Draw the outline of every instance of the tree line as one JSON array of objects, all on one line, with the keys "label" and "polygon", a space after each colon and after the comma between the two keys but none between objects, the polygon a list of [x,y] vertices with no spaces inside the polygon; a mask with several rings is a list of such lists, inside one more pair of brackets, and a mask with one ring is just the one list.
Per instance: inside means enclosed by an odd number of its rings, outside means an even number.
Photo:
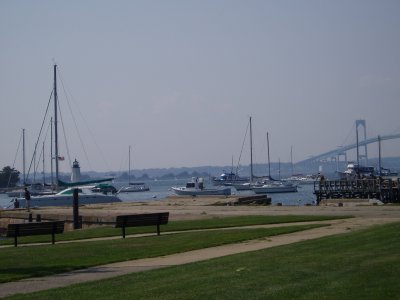
[{"label": "tree line", "polygon": [[13,187],[15,187],[18,182],[19,182],[20,178],[19,179],[20,172],[15,169],[10,167],[11,166],[5,166],[0,172],[0,188]]}]

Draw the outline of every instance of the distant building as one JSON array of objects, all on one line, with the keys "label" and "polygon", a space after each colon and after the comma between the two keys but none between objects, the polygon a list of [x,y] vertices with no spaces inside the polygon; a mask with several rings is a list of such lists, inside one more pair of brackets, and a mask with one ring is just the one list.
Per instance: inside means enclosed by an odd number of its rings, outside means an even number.
[{"label": "distant building", "polygon": [[71,182],[79,182],[81,179],[80,168],[79,163],[75,158],[75,161],[73,163],[71,177]]}]

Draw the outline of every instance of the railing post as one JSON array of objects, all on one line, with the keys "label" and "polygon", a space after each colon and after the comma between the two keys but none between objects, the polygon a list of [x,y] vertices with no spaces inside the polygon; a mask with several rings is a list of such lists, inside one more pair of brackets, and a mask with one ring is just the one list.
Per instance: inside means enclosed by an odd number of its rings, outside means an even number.
[{"label": "railing post", "polygon": [[126,221],[126,217],[124,217],[123,220],[123,224],[122,229],[123,233],[123,237],[125,240],[125,235],[126,231],[125,233]]},{"label": "railing post", "polygon": [[79,220],[79,191],[76,187],[73,192],[73,225],[74,229],[79,229],[81,228]]}]

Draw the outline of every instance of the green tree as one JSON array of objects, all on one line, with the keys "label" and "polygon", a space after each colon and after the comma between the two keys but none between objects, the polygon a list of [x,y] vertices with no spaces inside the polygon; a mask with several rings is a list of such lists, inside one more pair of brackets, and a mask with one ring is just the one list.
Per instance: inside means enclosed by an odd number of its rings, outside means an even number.
[{"label": "green tree", "polygon": [[5,166],[0,173],[0,186],[1,188],[8,187],[15,187],[17,182],[19,182],[20,178],[19,179],[20,172],[15,169],[10,167],[11,166]]}]

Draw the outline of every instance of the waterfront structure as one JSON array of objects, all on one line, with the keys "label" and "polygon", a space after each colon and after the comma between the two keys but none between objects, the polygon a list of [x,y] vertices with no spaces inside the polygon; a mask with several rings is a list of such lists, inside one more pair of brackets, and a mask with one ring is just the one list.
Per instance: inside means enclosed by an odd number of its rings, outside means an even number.
[{"label": "waterfront structure", "polygon": [[380,200],[384,203],[400,203],[400,194],[399,190],[400,184],[400,178],[390,179],[377,178],[375,179],[367,179],[346,180],[322,180],[314,182],[314,193],[317,199],[317,204],[319,204],[321,200],[326,199],[376,199]]}]

